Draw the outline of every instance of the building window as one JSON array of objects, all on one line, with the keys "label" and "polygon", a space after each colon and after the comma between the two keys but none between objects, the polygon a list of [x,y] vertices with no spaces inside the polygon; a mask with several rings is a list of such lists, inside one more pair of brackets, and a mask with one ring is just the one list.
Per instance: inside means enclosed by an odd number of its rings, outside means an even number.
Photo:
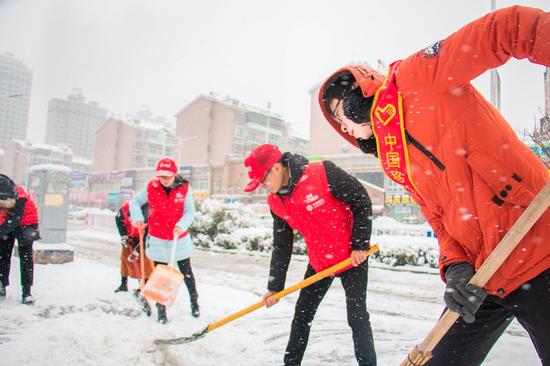
[{"label": "building window", "polygon": [[243,152],[243,146],[240,144],[233,144],[232,149],[232,153],[234,154],[241,155]]},{"label": "building window", "polygon": [[248,112],[246,115],[246,122],[249,123],[253,123],[268,127],[267,126],[268,122],[267,116],[258,113],[252,112]]},{"label": "building window", "polygon": [[282,140],[282,136],[280,136],[273,134],[269,134],[268,140],[270,144],[279,145],[281,144]]}]

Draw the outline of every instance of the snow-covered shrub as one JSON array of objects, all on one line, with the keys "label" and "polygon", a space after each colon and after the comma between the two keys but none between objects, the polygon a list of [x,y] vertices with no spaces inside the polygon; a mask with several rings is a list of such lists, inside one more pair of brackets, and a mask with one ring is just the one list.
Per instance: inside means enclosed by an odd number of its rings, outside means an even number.
[{"label": "snow-covered shrub", "polygon": [[193,240],[195,244],[196,245],[200,247],[206,248],[210,248],[212,243],[212,242],[208,236],[202,233],[195,233],[197,234],[192,234],[193,236]]},{"label": "snow-covered shrub", "polygon": [[438,267],[438,249],[437,240],[433,238],[409,236],[395,236],[381,235],[371,237],[371,243],[379,245],[379,251],[372,256],[374,260],[393,266],[411,265],[418,266],[429,266],[434,268]]},{"label": "snow-covered shrub", "polygon": [[214,242],[215,245],[221,247],[225,249],[236,249],[239,245],[240,244],[238,238],[230,234],[220,233],[215,237]]},{"label": "snow-covered shrub", "polygon": [[[261,219],[241,203],[226,203],[216,200],[206,200],[197,203],[197,211],[193,225],[189,229],[197,246],[207,248],[215,247],[225,249],[271,252],[273,240],[271,222],[269,217]],[[416,266],[428,266],[436,268],[438,264],[438,250],[437,239],[419,235],[427,231],[426,225],[402,225],[378,219],[373,222],[373,235],[370,242],[379,245],[380,251],[372,256],[373,260],[393,266],[411,265]],[[295,231],[294,237],[293,254],[302,255],[307,255],[307,248],[301,234]],[[407,235],[399,235],[395,233],[404,233]]]},{"label": "snow-covered shrub", "polygon": [[[271,251],[273,239],[271,230],[267,229],[260,230],[255,228],[251,230],[243,229],[241,229],[245,235],[241,236],[244,240],[244,244],[247,250],[256,251],[260,251],[264,252]],[[244,232],[247,230],[248,233]]]},{"label": "snow-covered shrub", "polygon": [[[235,249],[239,248],[251,250],[259,250],[266,251],[271,249],[272,237],[271,232],[260,224],[258,217],[248,210],[246,206],[240,203],[226,203],[216,200],[206,200],[197,203],[197,211],[194,222],[190,229],[191,234],[200,241],[198,245],[205,247],[217,246],[226,249]],[[197,238],[201,235],[200,239]]]}]

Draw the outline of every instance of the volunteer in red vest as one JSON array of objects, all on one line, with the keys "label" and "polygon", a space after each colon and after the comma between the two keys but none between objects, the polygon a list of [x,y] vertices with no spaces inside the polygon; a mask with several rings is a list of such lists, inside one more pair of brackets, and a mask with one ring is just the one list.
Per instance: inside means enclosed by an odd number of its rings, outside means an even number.
[{"label": "volunteer in red vest", "polygon": [[[348,319],[352,334],[356,358],[359,365],[376,365],[376,358],[371,327],[366,306],[366,294],[368,274],[368,265],[365,252],[370,246],[372,205],[367,192],[357,179],[349,175],[330,161],[309,162],[302,156],[288,152],[282,154],[276,145],[264,144],[253,149],[244,160],[250,180],[244,191],[251,192],[261,185],[270,192],[267,199],[274,220],[273,233],[273,247],[267,291],[262,298],[268,307],[278,302],[270,296],[284,288],[287,271],[293,248],[293,230],[299,231],[305,240],[309,260],[304,279],[351,256],[353,265],[337,274],[345,290]],[[290,366],[300,365],[308,342],[311,324],[316,312],[334,277],[328,277],[301,290],[296,306],[289,339],[284,358],[285,365]]]},{"label": "volunteer in red vest", "polygon": [[550,14],[539,9],[516,6],[495,11],[470,23],[448,37],[402,60],[392,63],[385,78],[377,71],[364,65],[349,65],[337,71],[322,85],[319,95],[320,106],[328,122],[349,142],[368,154],[377,155],[387,176],[408,190],[437,234],[439,240],[441,277],[446,283],[444,301],[447,307],[462,315],[433,351],[433,358],[425,365],[479,365],[511,321],[516,318],[529,334],[544,366],[550,364],[550,209],[542,216],[506,261],[482,289],[467,283],[549,179],[544,163],[516,135],[500,113],[472,86],[471,81],[485,71],[503,64],[512,57],[529,59],[533,63],[550,66]]},{"label": "volunteer in red vest", "polygon": [[[165,157],[158,162],[155,173],[155,178],[147,183],[146,187],[137,193],[130,201],[130,214],[133,225],[137,226],[145,220],[140,207],[146,203],[149,204],[148,234],[146,242],[146,248],[147,256],[157,264],[167,264],[170,260],[172,245],[174,237],[178,238],[176,248],[176,260],[179,269],[184,276],[184,280],[189,292],[192,317],[200,316],[198,301],[198,295],[190,260],[193,250],[193,242],[188,230],[193,220],[195,213],[195,207],[191,188],[189,182],[177,174],[177,166],[174,160]],[[158,315],[158,321],[163,324],[167,322],[166,307],[157,303]]]},{"label": "volunteer in red vest", "polygon": [[33,257],[33,242],[40,239],[38,227],[38,216],[36,206],[30,197],[21,186],[17,185],[7,176],[0,173],[0,301],[6,297],[6,288],[9,284],[10,264],[15,241],[17,238],[20,263],[20,271],[22,292],[21,297],[23,304],[34,304],[34,299],[31,293],[31,287],[33,284],[33,270],[34,266]]},{"label": "volunteer in red vest", "polygon": [[[139,256],[139,235],[137,227],[132,225],[129,209],[129,201],[125,201],[115,217],[115,221],[121,238],[122,249],[121,247],[120,261],[121,281],[120,286],[114,292],[124,292],[128,291],[128,277],[139,279],[141,278],[141,270]],[[145,254],[144,263],[145,271],[144,278],[146,282],[154,268],[154,264]],[[148,203],[141,208],[145,222],[147,222],[148,212]]]}]

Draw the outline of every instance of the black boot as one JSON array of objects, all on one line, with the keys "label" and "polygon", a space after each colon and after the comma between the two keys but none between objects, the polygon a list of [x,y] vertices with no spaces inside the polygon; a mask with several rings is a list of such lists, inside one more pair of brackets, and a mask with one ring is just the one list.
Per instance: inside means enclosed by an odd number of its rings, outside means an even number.
[{"label": "black boot", "polygon": [[120,292],[126,292],[128,291],[127,282],[127,277],[123,276],[121,276],[121,283],[119,287],[114,291],[115,293]]},{"label": "black boot", "polygon": [[33,305],[35,300],[31,294],[30,287],[23,287],[22,290],[22,303],[28,305]]},{"label": "black boot", "polygon": [[198,295],[196,296],[191,297],[191,313],[194,318],[198,318],[200,316],[200,312],[198,302]]},{"label": "black boot", "polygon": [[3,283],[1,281],[0,284],[0,300],[4,299],[6,296],[6,289]]},{"label": "black boot", "polygon": [[134,291],[134,296],[139,304],[141,309],[147,316],[151,316],[152,315],[152,311],[150,306],[145,297],[141,295],[141,291],[142,290],[138,289]]},{"label": "black boot", "polygon": [[158,314],[158,322],[161,324],[166,324],[168,320],[167,317],[166,310],[166,306],[158,303],[155,305],[157,306]]}]

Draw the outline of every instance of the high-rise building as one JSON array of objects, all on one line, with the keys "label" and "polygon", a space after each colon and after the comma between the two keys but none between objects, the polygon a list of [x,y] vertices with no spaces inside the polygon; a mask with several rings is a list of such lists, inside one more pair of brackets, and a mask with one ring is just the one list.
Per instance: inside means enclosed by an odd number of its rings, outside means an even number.
[{"label": "high-rise building", "polygon": [[28,120],[29,109],[32,78],[32,72],[19,60],[15,58],[12,54],[7,53],[0,56],[0,148],[4,148],[9,140],[14,139],[25,139]]},{"label": "high-rise building", "polygon": [[64,144],[70,147],[75,155],[84,157],[88,159],[92,159],[96,131],[105,121],[107,117],[107,110],[100,107],[97,102],[89,101],[88,103],[79,89],[74,89],[66,100],[60,99],[53,99],[49,101],[48,106],[46,137],[46,143],[51,144]]},{"label": "high-rise building", "polygon": [[164,127],[163,123],[156,123],[152,120],[146,120],[129,116],[127,120],[110,117],[97,131],[95,140],[96,144],[92,167],[92,171],[116,171],[150,167],[154,168],[159,160],[164,157],[176,158],[176,137],[172,131]]},{"label": "high-rise building", "polygon": [[290,136],[289,124],[279,115],[271,111],[269,106],[265,109],[246,105],[228,96],[223,98],[211,93],[207,96],[202,95],[198,97],[176,114],[176,134],[180,151],[179,162],[191,166],[218,164],[224,164],[226,156],[243,157],[256,146],[266,143],[276,144],[283,152],[291,147],[297,147],[301,150],[295,152],[307,155],[308,149],[307,140]]}]

